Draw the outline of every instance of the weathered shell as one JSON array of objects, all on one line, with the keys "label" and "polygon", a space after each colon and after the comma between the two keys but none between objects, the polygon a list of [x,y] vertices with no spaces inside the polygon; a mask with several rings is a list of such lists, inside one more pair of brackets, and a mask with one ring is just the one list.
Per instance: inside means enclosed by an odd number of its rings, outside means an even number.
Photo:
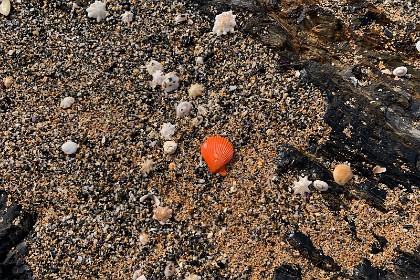
[{"label": "weathered shell", "polygon": [[403,76],[407,74],[407,68],[403,66],[402,66],[395,68],[393,71],[393,75],[398,76]]},{"label": "weathered shell", "polygon": [[176,109],[176,115],[178,118],[182,118],[188,115],[189,115],[190,112],[192,108],[192,104],[190,102],[186,101],[179,103]]},{"label": "weathered shell", "polygon": [[177,148],[177,143],[174,141],[165,141],[163,147],[165,155],[166,154],[171,154],[175,153],[175,152]]},{"label": "weathered shell", "polygon": [[157,61],[153,60],[151,60],[146,64],[146,68],[149,74],[152,75],[158,70],[163,71],[163,65]]},{"label": "weathered shell", "polygon": [[195,98],[199,96],[203,95],[204,91],[204,86],[202,84],[198,84],[192,84],[188,90],[189,97],[194,98]]},{"label": "weathered shell", "polygon": [[8,76],[3,79],[3,83],[6,88],[10,88],[13,85],[14,81],[13,77],[12,76]]},{"label": "weathered shell", "polygon": [[10,12],[11,8],[11,5],[10,0],[3,0],[1,4],[0,5],[0,14],[4,14],[2,15],[8,16]]},{"label": "weathered shell", "polygon": [[387,169],[378,165],[377,165],[373,168],[372,172],[375,174],[378,174],[383,173],[387,171]]},{"label": "weathered shell", "polygon": [[163,225],[170,219],[172,215],[172,210],[170,209],[171,208],[158,206],[154,211],[154,213],[153,218],[159,221],[160,224]]},{"label": "weathered shell", "polygon": [[233,146],[230,141],[220,136],[209,137],[202,145],[201,148],[201,154],[207,164],[211,173],[218,173],[222,175],[226,175],[226,164],[230,162],[233,157],[234,151]]},{"label": "weathered shell", "polygon": [[153,78],[151,82],[150,83],[151,87],[154,88],[158,85],[162,85],[163,82],[165,78],[165,74],[160,70],[156,70],[152,75]]},{"label": "weathered shell", "polygon": [[171,72],[167,74],[166,73],[165,78],[162,83],[162,87],[166,92],[170,92],[178,88],[180,79],[179,78],[179,74],[175,72]]},{"label": "weathered shell", "polygon": [[313,183],[314,188],[315,188],[320,191],[322,192],[323,191],[327,191],[329,187],[329,186],[326,182],[319,180],[315,180]]},{"label": "weathered shell", "polygon": [[64,153],[69,155],[72,154],[76,153],[76,152],[78,148],[78,144],[72,141],[66,141],[61,147],[61,148]]},{"label": "weathered shell", "polygon": [[65,109],[71,107],[72,104],[74,104],[75,100],[73,97],[65,97],[65,98],[61,100],[60,105],[61,108]]},{"label": "weathered shell", "polygon": [[172,123],[163,123],[161,128],[160,133],[161,137],[166,140],[170,140],[172,136],[173,136],[175,132],[175,127],[177,126],[170,124]]},{"label": "weathered shell", "polygon": [[345,184],[352,179],[353,175],[350,166],[343,164],[338,164],[335,168],[333,172],[333,176],[336,183],[340,185],[344,185]]},{"label": "weathered shell", "polygon": [[127,11],[121,15],[121,20],[122,22],[127,24],[130,23],[133,19],[133,13],[129,11]]}]

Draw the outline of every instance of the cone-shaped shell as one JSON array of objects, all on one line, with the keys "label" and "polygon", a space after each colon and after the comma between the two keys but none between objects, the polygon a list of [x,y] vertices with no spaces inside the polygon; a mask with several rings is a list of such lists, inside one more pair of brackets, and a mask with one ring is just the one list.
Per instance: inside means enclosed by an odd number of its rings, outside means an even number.
[{"label": "cone-shaped shell", "polygon": [[201,148],[201,154],[207,164],[211,173],[218,173],[224,176],[226,175],[226,164],[230,162],[233,157],[234,150],[232,145],[230,141],[220,136],[209,137],[202,145]]}]

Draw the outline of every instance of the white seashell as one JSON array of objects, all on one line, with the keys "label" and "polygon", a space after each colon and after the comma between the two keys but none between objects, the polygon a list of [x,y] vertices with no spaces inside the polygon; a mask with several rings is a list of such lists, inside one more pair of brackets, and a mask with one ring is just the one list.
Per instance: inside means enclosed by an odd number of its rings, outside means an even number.
[{"label": "white seashell", "polygon": [[0,5],[0,14],[3,14],[4,16],[8,16],[10,12],[11,8],[11,5],[10,0],[3,0],[1,4]]},{"label": "white seashell", "polygon": [[106,18],[107,12],[106,7],[106,3],[104,3],[100,1],[96,1],[90,5],[86,10],[87,13],[88,11],[88,17],[92,18],[96,18],[97,22],[100,22],[101,20]]},{"label": "white seashell", "polygon": [[164,272],[165,277],[168,278],[174,275],[175,273],[175,266],[173,262],[169,261],[168,261],[166,266]]},{"label": "white seashell", "polygon": [[420,39],[416,44],[416,48],[420,53]]},{"label": "white seashell", "polygon": [[165,80],[165,75],[161,70],[157,70],[152,74],[153,78],[153,79],[150,84],[151,84],[151,87],[154,88],[158,85],[162,85],[164,78]]},{"label": "white seashell", "polygon": [[236,20],[235,22],[236,15],[232,15],[232,11],[227,11],[229,12],[224,12],[216,16],[214,26],[212,31],[217,34],[217,36],[223,35],[228,33],[229,32],[233,32],[236,25]]},{"label": "white seashell", "polygon": [[407,74],[407,68],[403,66],[399,67],[398,67],[393,70],[393,75],[398,76],[403,76]]},{"label": "white seashell", "polygon": [[315,180],[313,183],[314,188],[318,189],[317,190],[322,192],[323,191],[327,191],[329,187],[329,186],[326,182],[319,180]]},{"label": "white seashell", "polygon": [[200,65],[204,64],[204,62],[203,57],[199,56],[201,57],[197,57],[196,60],[196,64]]},{"label": "white seashell", "polygon": [[202,96],[204,92],[204,86],[202,84],[198,84],[192,84],[188,90],[189,97],[194,98],[199,97],[197,96]]},{"label": "white seashell", "polygon": [[177,143],[174,141],[165,141],[163,147],[165,155],[166,154],[171,154],[175,153],[175,152],[177,148]]},{"label": "white seashell", "polygon": [[163,123],[163,124],[160,131],[161,137],[166,140],[170,140],[173,135],[175,132],[175,125],[173,125],[170,123]]},{"label": "white seashell", "polygon": [[378,174],[383,173],[387,171],[387,169],[383,167],[377,165],[377,166],[374,167],[372,171],[374,174]]},{"label": "white seashell", "polygon": [[176,109],[176,115],[178,118],[182,118],[188,115],[189,115],[190,112],[192,108],[192,104],[190,102],[186,101],[184,101],[179,104]]},{"label": "white seashell", "polygon": [[163,71],[163,65],[160,63],[154,60],[151,60],[146,64],[146,68],[149,74],[152,75],[158,70]]},{"label": "white seashell", "polygon": [[167,74],[166,73],[165,78],[162,83],[162,87],[166,92],[170,92],[178,88],[179,86],[179,74],[175,72],[171,72]]},{"label": "white seashell", "polygon": [[177,15],[174,20],[176,24],[186,21],[188,17],[187,14],[180,14],[182,15]]},{"label": "white seashell", "polygon": [[72,104],[74,104],[75,100],[73,97],[65,97],[65,98],[61,100],[60,105],[61,108],[65,109],[71,107]]},{"label": "white seashell", "polygon": [[66,141],[61,147],[61,148],[64,153],[69,155],[72,154],[76,153],[76,152],[78,148],[78,144],[72,141]]},{"label": "white seashell", "polygon": [[133,13],[129,11],[127,11],[121,15],[121,20],[122,22],[127,24],[130,23],[133,19]]},{"label": "white seashell", "polygon": [[6,88],[10,88],[14,82],[14,80],[12,76],[8,76],[3,79],[3,83]]},{"label": "white seashell", "polygon": [[313,182],[308,180],[308,176],[304,176],[306,177],[299,177],[299,181],[295,181],[294,184],[294,186],[292,188],[294,192],[294,194],[299,194],[303,197],[305,197],[305,193],[310,193],[309,186],[309,185]]}]

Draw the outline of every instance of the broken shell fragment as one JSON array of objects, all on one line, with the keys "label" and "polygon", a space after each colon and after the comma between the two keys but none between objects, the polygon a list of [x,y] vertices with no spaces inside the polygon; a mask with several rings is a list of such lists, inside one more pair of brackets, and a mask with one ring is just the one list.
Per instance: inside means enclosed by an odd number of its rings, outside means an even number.
[{"label": "broken shell fragment", "polygon": [[60,103],[60,107],[64,109],[71,107],[72,104],[74,104],[75,100],[73,97],[65,97]]},{"label": "broken shell fragment", "polygon": [[13,77],[12,76],[8,76],[3,79],[3,83],[6,88],[10,88],[13,85],[14,81]]},{"label": "broken shell fragment", "polygon": [[387,169],[378,165],[374,167],[372,171],[374,174],[378,174],[386,172]]},{"label": "broken shell fragment", "polygon": [[170,209],[171,208],[158,206],[154,211],[154,213],[153,218],[157,220],[162,225],[163,225],[170,219],[172,215],[172,210]]},{"label": "broken shell fragment", "polygon": [[220,174],[224,176],[226,175],[226,165],[230,162],[233,157],[234,150],[233,146],[230,141],[220,136],[209,137],[202,145],[201,148],[201,154],[207,164],[209,168],[210,172]]},{"label": "broken shell fragment", "polygon": [[62,151],[66,154],[70,155],[75,153],[76,152],[78,148],[78,144],[72,141],[66,141],[61,147]]},{"label": "broken shell fragment", "polygon": [[338,164],[335,168],[333,172],[334,181],[338,184],[340,185],[344,185],[345,184],[352,179],[353,175],[350,166],[343,164]]},{"label": "broken shell fragment", "polygon": [[158,70],[163,71],[163,65],[157,61],[153,60],[151,60],[146,64],[146,68],[149,74],[152,75]]},{"label": "broken shell fragment", "polygon": [[402,66],[395,68],[393,71],[393,75],[400,77],[406,75],[407,73],[407,68],[403,66]]},{"label": "broken shell fragment", "polygon": [[165,155],[166,154],[171,154],[175,153],[175,152],[177,148],[177,143],[174,141],[165,141],[163,147]]},{"label": "broken shell fragment", "polygon": [[319,180],[315,180],[313,183],[314,188],[315,188],[319,191],[324,192],[322,191],[327,191],[329,187],[329,186],[326,182]]},{"label": "broken shell fragment", "polygon": [[192,104],[190,102],[186,101],[184,101],[179,104],[176,109],[176,115],[178,118],[182,118],[188,115],[189,115],[190,112],[192,108]]},{"label": "broken shell fragment", "polygon": [[0,5],[0,14],[3,14],[4,16],[8,16],[10,12],[11,8],[11,5],[10,0],[3,0],[1,4]]},{"label": "broken shell fragment", "polygon": [[203,95],[204,91],[204,86],[201,84],[192,84],[188,90],[189,97],[194,98],[198,97],[199,96]]}]

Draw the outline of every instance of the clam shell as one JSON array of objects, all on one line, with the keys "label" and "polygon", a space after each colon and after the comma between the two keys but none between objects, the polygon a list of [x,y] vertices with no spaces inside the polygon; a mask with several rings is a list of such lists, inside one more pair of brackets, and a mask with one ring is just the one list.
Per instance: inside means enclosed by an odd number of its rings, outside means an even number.
[{"label": "clam shell", "polygon": [[335,182],[340,185],[344,185],[353,178],[353,174],[350,167],[350,166],[343,164],[338,164],[335,168],[333,172],[333,177]]},{"label": "clam shell", "polygon": [[76,153],[76,152],[78,148],[78,144],[72,141],[66,141],[61,147],[62,151],[66,154],[70,155]]},{"label": "clam shell", "polygon": [[233,146],[230,141],[220,136],[209,137],[202,145],[201,148],[201,154],[207,164],[211,173],[218,173],[222,175],[226,175],[226,164],[230,162],[233,157],[234,150]]},{"label": "clam shell", "polygon": [[393,70],[393,75],[401,77],[402,76],[406,75],[408,70],[407,69],[406,67],[402,66],[398,67]]},{"label": "clam shell", "polygon": [[4,16],[8,16],[10,12],[11,8],[11,5],[10,0],[3,0],[0,5],[0,14],[3,14]]}]

